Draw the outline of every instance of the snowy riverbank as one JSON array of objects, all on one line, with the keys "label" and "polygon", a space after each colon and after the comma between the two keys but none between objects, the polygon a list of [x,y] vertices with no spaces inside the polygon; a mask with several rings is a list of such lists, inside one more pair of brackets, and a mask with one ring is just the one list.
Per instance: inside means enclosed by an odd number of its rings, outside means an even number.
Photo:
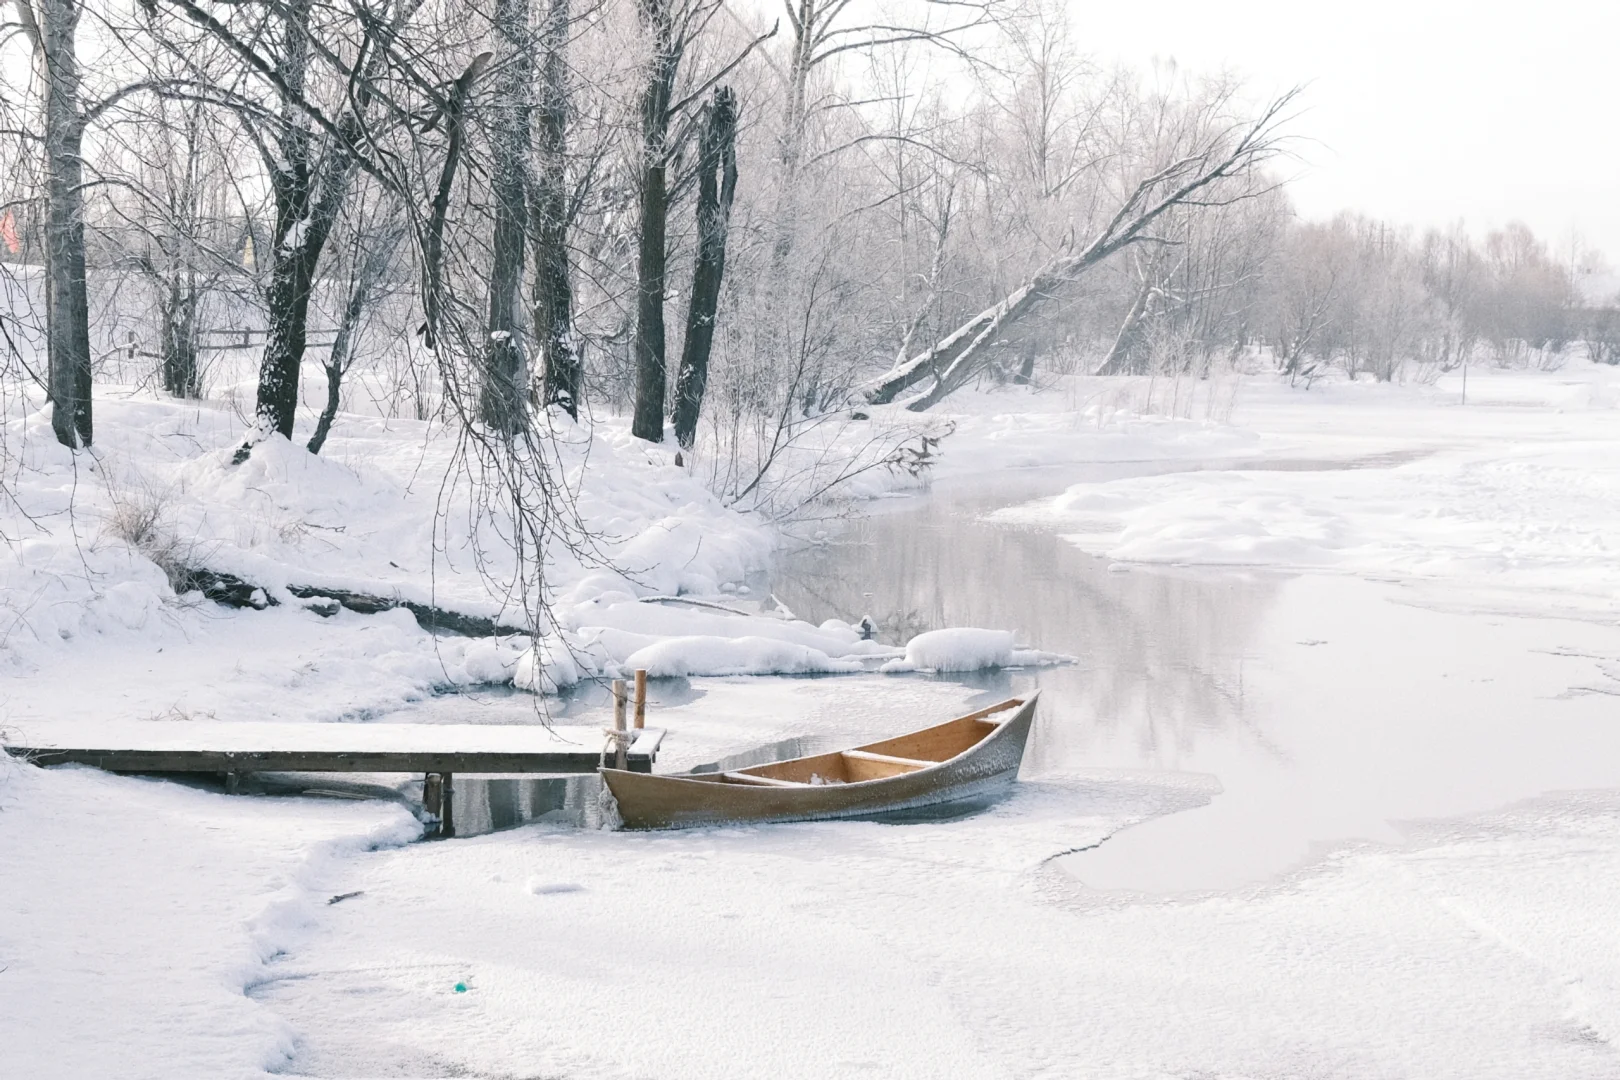
[{"label": "snowy riverbank", "polygon": [[[1215,776],[1168,767],[1144,771],[1103,761],[1033,771],[1016,796],[982,816],[906,828],[850,823],[634,837],[537,826],[453,844],[408,845],[418,826],[394,803],[235,797],[160,782],[0,764],[0,1043],[22,1074],[42,1076],[778,1076],[1247,1075],[1604,1077],[1620,1036],[1620,947],[1605,919],[1620,872],[1620,818],[1611,792],[1550,796],[1407,832],[1401,844],[1349,843],[1280,882],[1194,900],[1130,904],[1085,890],[1053,858],[1222,795]],[[430,636],[406,611],[321,616],[289,595],[263,612],[176,598],[161,570],[108,527],[122,504],[139,500],[210,565],[278,590],[290,582],[395,593],[494,618],[503,610],[471,559],[472,531],[452,516],[434,527],[443,450],[422,426],[345,418],[322,460],[283,445],[233,472],[222,464],[239,431],[227,409],[129,398],[101,409],[101,463],[92,471],[13,418],[6,442],[21,459],[6,481],[36,525],[9,517],[0,575],[8,624],[0,651],[0,727],[46,726],[58,715],[324,721],[407,718],[435,688],[509,681],[527,643]],[[1063,494],[1001,511],[994,519],[1063,536],[1123,570],[1166,562],[1313,569],[1416,580],[1528,610],[1582,612],[1607,634],[1619,593],[1603,552],[1620,514],[1616,372],[1573,363],[1565,372],[1472,373],[1465,407],[1453,376],[1432,387],[1320,384],[1308,391],[1248,378],[1176,419],[1130,413],[1129,381],[983,393],[956,400],[933,483],[984,483],[1019,470],[1053,478]],[[727,510],[685,471],[608,420],[572,449],[582,514],[622,571],[576,559],[555,567],[557,625],[588,670],[642,665],[690,678],[684,696],[659,705],[670,768],[813,733],[851,741],[907,718],[944,715],[1001,687],[876,673],[906,642],[862,643],[851,628],[639,600],[676,592],[746,609],[765,598],[741,591],[770,564],[777,540],[766,522]],[[722,671],[872,671],[839,680],[735,679]],[[1138,463],[1144,475],[1070,481],[1096,463]],[[1266,653],[1246,692],[1262,694],[1282,664]],[[974,638],[992,662],[1011,660],[1012,638]],[[919,645],[912,667],[948,666]]]}]

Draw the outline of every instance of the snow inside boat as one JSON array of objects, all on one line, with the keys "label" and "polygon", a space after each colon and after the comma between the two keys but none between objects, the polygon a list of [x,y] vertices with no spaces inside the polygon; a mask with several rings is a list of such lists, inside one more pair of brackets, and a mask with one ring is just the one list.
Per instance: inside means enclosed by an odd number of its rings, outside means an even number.
[{"label": "snow inside boat", "polygon": [[627,828],[647,829],[875,816],[984,797],[1016,780],[1035,711],[1038,693],[1023,699],[1012,699],[938,725],[851,749],[803,757],[733,771],[658,775],[603,768],[601,772]]}]

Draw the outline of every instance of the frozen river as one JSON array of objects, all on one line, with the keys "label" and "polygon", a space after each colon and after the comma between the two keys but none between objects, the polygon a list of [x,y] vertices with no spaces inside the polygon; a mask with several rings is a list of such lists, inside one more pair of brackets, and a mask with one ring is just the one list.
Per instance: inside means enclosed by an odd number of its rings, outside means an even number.
[{"label": "frozen river", "polygon": [[[986,514],[1088,478],[1071,468],[889,501],[780,563],[768,587],[803,619],[873,617],[887,641],[946,624],[1016,629],[1026,642],[1079,657],[1076,665],[977,674],[658,680],[653,695],[670,730],[663,769],[769,746],[782,753],[850,743],[1039,685],[1044,707],[1018,787],[981,813],[906,826],[847,821],[656,833],[609,832],[543,825],[445,844],[417,844],[342,861],[320,877],[321,892],[343,898],[248,994],[299,1033],[280,1072],[296,1076],[878,1076],[936,1078],[1292,1077],[1607,1080],[1620,1074],[1620,954],[1611,913],[1620,901],[1620,631],[1610,624],[1501,615],[1456,586],[1397,584],[1362,578],[1114,564],[1079,551],[1055,530],[991,523]],[[602,703],[581,696],[569,710],[599,716]],[[494,714],[523,703],[491,699]],[[1133,467],[1094,469],[1105,480]]]},{"label": "frozen river", "polygon": [[[1401,842],[1404,823],[1480,813],[1549,791],[1620,788],[1620,634],[1613,625],[1493,614],[1467,595],[1341,576],[1116,564],[1084,553],[1051,531],[986,522],[987,513],[1092,478],[1066,469],[1061,476],[1026,473],[996,485],[947,486],[854,520],[832,540],[786,557],[773,583],[777,593],[803,619],[873,617],[885,641],[952,624],[1014,629],[1025,643],[1078,656],[1076,665],[969,676],[969,684],[1012,694],[1042,687],[1044,715],[1026,759],[1026,778],[1097,769],[1176,771],[1214,776],[1221,792],[1206,806],[1150,820],[1059,862],[1091,889],[1163,895],[1225,890],[1269,881],[1352,841]],[[1095,469],[1097,480],[1122,475],[1121,465]],[[1327,462],[1294,462],[1293,469],[1326,469]]]}]

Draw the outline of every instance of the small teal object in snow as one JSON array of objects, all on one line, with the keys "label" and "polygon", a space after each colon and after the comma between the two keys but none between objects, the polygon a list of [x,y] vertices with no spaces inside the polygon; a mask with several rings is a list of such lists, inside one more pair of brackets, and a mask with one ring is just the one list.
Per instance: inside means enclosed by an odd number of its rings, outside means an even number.
[{"label": "small teal object in snow", "polygon": [[458,982],[454,985],[453,989],[455,993],[465,993],[469,987],[463,982]]}]

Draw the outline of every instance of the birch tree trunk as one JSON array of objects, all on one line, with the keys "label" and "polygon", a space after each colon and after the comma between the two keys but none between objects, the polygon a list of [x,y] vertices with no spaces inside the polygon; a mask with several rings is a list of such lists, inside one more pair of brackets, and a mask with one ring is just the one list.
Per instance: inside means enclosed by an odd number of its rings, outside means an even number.
[{"label": "birch tree trunk", "polygon": [[788,0],[787,8],[792,34],[783,113],[783,131],[780,152],[782,172],[776,217],[777,234],[772,253],[773,281],[781,282],[783,268],[791,252],[797,233],[799,175],[803,160],[806,135],[808,86],[811,69],[815,62],[816,36],[822,29],[817,20],[822,13],[816,0]]},{"label": "birch tree trunk", "polygon": [[699,243],[681,363],[677,377],[674,425],[678,444],[688,449],[693,445],[705,390],[720,290],[723,277],[729,221],[737,180],[735,145],[737,113],[736,96],[728,86],[718,89],[707,115],[698,170],[699,188],[697,207]]},{"label": "birch tree trunk", "polygon": [[92,380],[82,190],[82,117],[79,106],[80,86],[75,37],[80,11],[77,0],[38,0],[40,47],[46,81],[45,117],[47,313],[48,390],[52,405],[52,430],[61,444],[82,449],[92,444]]}]

